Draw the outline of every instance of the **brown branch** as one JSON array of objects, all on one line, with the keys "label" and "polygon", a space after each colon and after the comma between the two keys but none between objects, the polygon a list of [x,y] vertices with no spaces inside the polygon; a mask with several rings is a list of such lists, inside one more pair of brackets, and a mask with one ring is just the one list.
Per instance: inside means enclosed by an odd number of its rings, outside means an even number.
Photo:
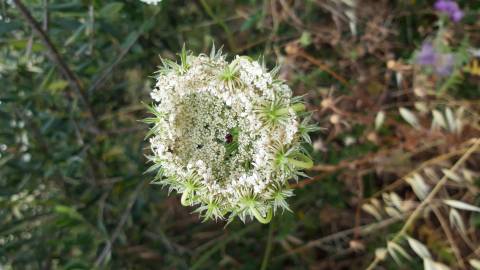
[{"label": "brown branch", "polygon": [[467,269],[457,244],[456,245],[455,239],[450,229],[448,224],[443,217],[441,211],[436,207],[432,207],[432,209],[440,224],[448,240],[451,245],[453,251],[459,265],[460,269]]},{"label": "brown branch", "polygon": [[362,236],[378,232],[380,229],[388,227],[402,220],[403,216],[399,217],[392,217],[375,223],[364,225],[358,228],[354,227],[346,230],[334,233],[319,239],[309,241],[302,246],[298,247],[294,249],[290,250],[283,254],[278,256],[277,260],[278,259],[294,254],[299,253],[311,249],[315,247],[321,247],[323,244],[334,241],[338,239],[349,237],[357,231],[359,231],[359,236]]},{"label": "brown branch", "polygon": [[338,74],[334,71],[328,66],[305,51],[300,48],[295,44],[288,44],[285,49],[287,54],[294,56],[298,56],[306,60],[312,64],[316,66],[321,70],[325,72],[334,78],[342,84],[347,87],[349,86],[348,80]]},{"label": "brown branch", "polygon": [[[396,233],[390,242],[396,243],[403,237],[405,236],[407,232],[410,228],[420,216],[424,209],[430,205],[432,201],[435,197],[443,188],[448,181],[448,177],[444,174],[442,178],[438,181],[434,187],[430,192],[426,198],[422,201],[408,217],[401,230]],[[473,144],[456,162],[450,169],[452,172],[456,172],[469,158],[480,146],[480,138],[475,138],[470,140]],[[371,270],[376,269],[376,266],[383,260],[379,257],[377,255],[367,268],[367,270]]]},{"label": "brown branch", "polygon": [[57,67],[62,74],[67,80],[69,84],[70,88],[74,90],[80,99],[82,103],[87,107],[88,112],[96,124],[95,115],[88,102],[87,96],[78,79],[75,75],[67,65],[52,42],[47,34],[42,28],[39,22],[35,20],[29,11],[21,1],[22,0],[13,0],[16,6],[25,19],[42,41],[47,49],[47,54],[50,59]]}]

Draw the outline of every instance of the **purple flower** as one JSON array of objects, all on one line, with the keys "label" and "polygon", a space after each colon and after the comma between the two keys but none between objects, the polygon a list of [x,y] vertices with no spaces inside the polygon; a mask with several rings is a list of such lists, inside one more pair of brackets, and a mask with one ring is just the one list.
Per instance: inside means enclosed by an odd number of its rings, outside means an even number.
[{"label": "purple flower", "polygon": [[434,65],[436,60],[436,53],[434,48],[432,44],[428,42],[424,42],[420,51],[417,57],[417,62],[421,65]]},{"label": "purple flower", "polygon": [[459,8],[458,4],[453,0],[437,0],[437,1],[434,6],[437,11],[442,12],[449,16],[454,22],[458,22],[462,19],[464,15],[463,11]]},{"label": "purple flower", "polygon": [[451,16],[451,17],[454,22],[458,22],[462,19],[464,15],[463,11],[459,10],[456,10]]},{"label": "purple flower", "polygon": [[423,42],[421,49],[417,56],[416,60],[419,65],[425,66],[431,68],[438,76],[444,77],[448,76],[453,72],[454,66],[454,55],[450,53],[441,53],[437,51],[431,42]]},{"label": "purple flower", "polygon": [[454,66],[454,58],[453,54],[447,53],[449,54],[439,54],[437,57],[436,62],[434,66],[435,72],[440,76],[444,77],[448,76],[453,72]]}]

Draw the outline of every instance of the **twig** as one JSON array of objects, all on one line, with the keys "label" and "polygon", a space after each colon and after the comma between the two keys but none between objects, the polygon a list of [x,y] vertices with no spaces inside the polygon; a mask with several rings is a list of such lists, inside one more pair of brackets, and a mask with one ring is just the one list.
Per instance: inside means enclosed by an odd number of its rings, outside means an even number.
[{"label": "twig", "polygon": [[102,265],[105,259],[105,258],[110,252],[113,244],[119,236],[119,235],[129,216],[132,208],[136,200],[139,193],[144,185],[144,184],[143,180],[142,182],[138,184],[138,185],[132,194],[126,208],[119,221],[117,226],[112,234],[111,238],[107,243],[103,250],[96,260],[94,266],[95,264],[95,268],[97,268]]},{"label": "twig", "polygon": [[[398,233],[396,233],[391,242],[397,242],[400,238],[404,236],[407,231],[414,223],[424,209],[424,208],[428,206],[439,191],[441,191],[445,184],[447,183],[448,179],[447,175],[444,175],[428,195],[417,207],[413,212],[408,218],[404,225]],[[453,172],[457,171],[461,165],[468,160],[471,154],[473,154],[480,145],[480,138],[476,138],[473,144],[462,156],[454,165],[451,169],[452,173]],[[380,263],[381,259],[380,257],[375,257],[375,258],[368,267],[367,270],[372,270]]]},{"label": "twig", "polygon": [[348,81],[343,77],[332,70],[326,65],[324,64],[319,60],[310,55],[304,51],[300,49],[295,53],[299,56],[305,59],[315,65],[321,70],[327,73],[333,77],[345,86],[349,85]]},{"label": "twig", "polygon": [[393,190],[399,187],[404,183],[405,183],[405,179],[406,179],[426,168],[433,165],[441,163],[441,162],[449,159],[460,154],[466,150],[466,148],[460,148],[462,149],[455,150],[451,152],[437,156],[424,162],[418,167],[412,171],[388,185],[380,190],[376,192],[368,199],[363,200],[367,201],[372,198],[373,198],[377,197],[386,192],[389,191]]},{"label": "twig", "polygon": [[[322,172],[324,174],[319,174],[307,179],[302,180],[297,183],[292,184],[290,187],[295,188],[302,188],[319,180],[320,180],[326,176],[340,171],[344,169],[352,168],[356,168],[359,166],[370,163],[374,163],[376,159],[381,159],[392,154],[392,150],[384,150],[376,153],[368,154],[357,159],[347,160],[343,160],[334,165],[328,164],[319,164],[310,169],[310,171]],[[413,174],[413,173],[418,171],[433,163],[441,161],[447,158],[445,155],[449,158],[465,151],[465,149],[461,149],[427,161],[423,163],[414,171],[398,179],[373,195],[369,199],[373,198],[379,196],[385,191],[393,190],[403,184],[405,179]],[[409,153],[408,157],[422,152],[433,147],[443,144],[443,142],[434,142],[418,149],[413,153]],[[364,199],[363,201],[367,201],[368,199]]]},{"label": "twig", "polygon": [[69,84],[70,88],[74,90],[84,105],[87,109],[90,115],[94,121],[96,126],[95,115],[88,102],[87,96],[78,79],[75,75],[70,69],[65,62],[52,42],[47,34],[42,28],[38,21],[36,21],[28,10],[23,3],[19,0],[13,0],[13,1],[20,12],[34,31],[40,38],[46,47],[48,52],[47,55],[55,64],[62,74],[67,80]]},{"label": "twig", "polygon": [[452,249],[456,258],[461,269],[466,269],[466,267],[458,247],[450,230],[449,226],[443,217],[441,212],[440,211],[437,207],[432,207],[432,209],[434,213],[437,217],[446,236],[452,247]]},{"label": "twig", "polygon": [[384,228],[396,223],[403,219],[403,216],[399,217],[394,217],[380,221],[380,222],[365,225],[359,228],[352,228],[332,234],[325,237],[307,242],[305,245],[289,251],[285,254],[281,255],[280,258],[289,255],[298,253],[311,248],[320,246],[327,242],[339,239],[345,237],[354,233],[358,230],[360,235],[365,235],[374,232],[378,232],[379,229]]},{"label": "twig", "polygon": [[48,2],[50,0],[43,0],[43,22],[42,26],[44,31],[47,32],[48,32],[49,24],[49,19]]}]

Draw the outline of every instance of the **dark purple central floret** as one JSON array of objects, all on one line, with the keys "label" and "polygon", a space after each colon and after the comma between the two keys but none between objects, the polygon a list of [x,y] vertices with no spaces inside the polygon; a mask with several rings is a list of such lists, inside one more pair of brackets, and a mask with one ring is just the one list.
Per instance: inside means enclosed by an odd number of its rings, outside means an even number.
[{"label": "dark purple central floret", "polygon": [[231,134],[227,134],[225,137],[225,142],[228,143],[228,144],[233,142],[233,135]]}]

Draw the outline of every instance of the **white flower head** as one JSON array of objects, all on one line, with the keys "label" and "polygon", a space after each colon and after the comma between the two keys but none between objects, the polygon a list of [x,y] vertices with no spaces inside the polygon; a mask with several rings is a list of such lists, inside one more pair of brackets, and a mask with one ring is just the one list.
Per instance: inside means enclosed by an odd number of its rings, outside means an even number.
[{"label": "white flower head", "polygon": [[163,67],[158,73],[156,86],[150,94],[155,103],[148,108],[154,117],[145,119],[146,123],[153,125],[149,133],[152,152],[150,159],[154,164],[150,169],[159,171],[154,181],[182,194],[181,201],[183,205],[198,206],[197,211],[206,219],[233,219],[236,215],[245,222],[246,218],[254,218],[263,223],[268,223],[277,208],[289,210],[285,198],[294,195],[289,188],[288,181],[302,175],[301,170],[311,167],[312,162],[301,145],[309,141],[307,133],[316,129],[311,125],[306,125],[306,121],[300,121],[305,107],[297,98],[292,98],[291,90],[285,83],[275,78],[275,71],[269,72],[258,62],[244,56],[238,56],[229,63],[222,54],[213,49],[210,56],[204,55],[194,56],[182,49],[180,64],[163,58]]},{"label": "white flower head", "polygon": [[161,2],[163,0],[139,0],[145,3],[155,5]]}]

